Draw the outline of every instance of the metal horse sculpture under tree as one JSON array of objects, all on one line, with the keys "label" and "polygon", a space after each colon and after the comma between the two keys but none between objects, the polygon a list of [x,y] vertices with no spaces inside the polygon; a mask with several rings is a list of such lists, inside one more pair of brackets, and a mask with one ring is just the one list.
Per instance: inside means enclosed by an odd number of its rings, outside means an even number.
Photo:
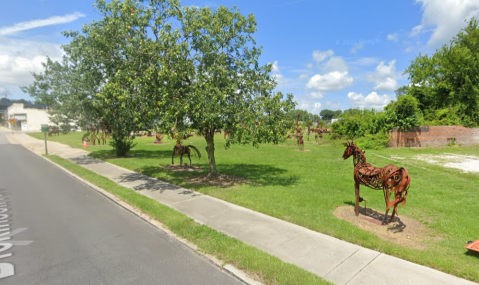
[{"label": "metal horse sculpture under tree", "polygon": [[[397,208],[400,203],[403,207],[405,205],[411,178],[408,174],[407,169],[403,167],[399,168],[393,165],[387,165],[382,168],[375,167],[366,162],[366,158],[363,151],[351,141],[344,144],[346,147],[342,157],[346,159],[353,155],[354,169],[355,191],[356,198],[355,211],[357,217],[359,214],[359,202],[363,201],[363,198],[359,194],[359,190],[360,184],[376,190],[383,190],[386,206],[386,210],[382,224],[387,224],[386,220],[390,208],[394,207],[390,222],[393,222],[394,216],[397,215]],[[393,194],[393,200],[390,199],[392,192]]]},{"label": "metal horse sculpture under tree", "polygon": [[196,152],[199,158],[201,158],[201,154],[199,150],[195,146],[191,145],[186,145],[182,146],[180,141],[177,141],[177,142],[173,149],[172,160],[172,164],[174,164],[174,156],[177,154],[181,155],[180,156],[180,165],[183,165],[183,155],[186,154],[187,154],[190,161],[190,167],[191,165],[191,160],[190,156],[191,152],[190,148],[194,149]]}]

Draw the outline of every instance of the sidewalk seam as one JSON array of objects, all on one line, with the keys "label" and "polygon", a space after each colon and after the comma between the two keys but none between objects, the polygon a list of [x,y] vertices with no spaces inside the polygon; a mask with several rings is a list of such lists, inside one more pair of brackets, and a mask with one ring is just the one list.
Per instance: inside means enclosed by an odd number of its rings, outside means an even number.
[{"label": "sidewalk seam", "polygon": [[348,280],[345,284],[348,284],[352,280],[367,267],[374,261],[379,257],[384,254],[382,253],[380,253],[375,257],[362,268]]}]

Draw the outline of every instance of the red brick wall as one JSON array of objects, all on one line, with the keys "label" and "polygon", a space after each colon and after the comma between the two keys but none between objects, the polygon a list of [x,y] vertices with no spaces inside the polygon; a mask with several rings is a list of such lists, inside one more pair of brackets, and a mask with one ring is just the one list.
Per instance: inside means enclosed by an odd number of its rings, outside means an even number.
[{"label": "red brick wall", "polygon": [[466,145],[475,144],[479,144],[479,128],[467,128],[460,126],[423,126],[409,130],[406,132],[394,129],[389,132],[391,137],[389,145],[391,147],[418,147],[441,146],[451,143],[454,139],[456,144]]}]

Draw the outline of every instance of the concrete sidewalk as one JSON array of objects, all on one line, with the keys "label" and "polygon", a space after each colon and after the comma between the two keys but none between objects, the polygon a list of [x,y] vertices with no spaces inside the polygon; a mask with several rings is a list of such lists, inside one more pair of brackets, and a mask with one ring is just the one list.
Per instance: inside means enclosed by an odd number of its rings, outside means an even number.
[{"label": "concrete sidewalk", "polygon": [[[89,157],[87,151],[76,149],[54,142],[48,142],[48,152],[70,160],[115,182],[182,212],[199,222],[244,242],[283,260],[298,266],[336,284],[445,284],[478,284],[457,277],[353,244],[238,206],[188,189],[183,188]],[[20,144],[35,153],[40,155],[45,153],[44,141],[33,138],[25,134],[6,135],[11,143]]]}]

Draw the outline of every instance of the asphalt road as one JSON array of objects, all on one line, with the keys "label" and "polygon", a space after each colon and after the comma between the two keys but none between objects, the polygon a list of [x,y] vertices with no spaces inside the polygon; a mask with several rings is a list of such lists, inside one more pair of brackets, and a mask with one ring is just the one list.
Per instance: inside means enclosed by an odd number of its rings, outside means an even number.
[{"label": "asphalt road", "polygon": [[13,265],[14,276],[0,278],[0,284],[46,284],[50,285],[59,284],[116,284],[209,284],[244,284],[235,278],[225,273],[205,259],[185,246],[114,203],[60,169],[20,146],[9,144],[5,138],[5,133],[0,133],[0,214],[0,277],[11,274]]}]

